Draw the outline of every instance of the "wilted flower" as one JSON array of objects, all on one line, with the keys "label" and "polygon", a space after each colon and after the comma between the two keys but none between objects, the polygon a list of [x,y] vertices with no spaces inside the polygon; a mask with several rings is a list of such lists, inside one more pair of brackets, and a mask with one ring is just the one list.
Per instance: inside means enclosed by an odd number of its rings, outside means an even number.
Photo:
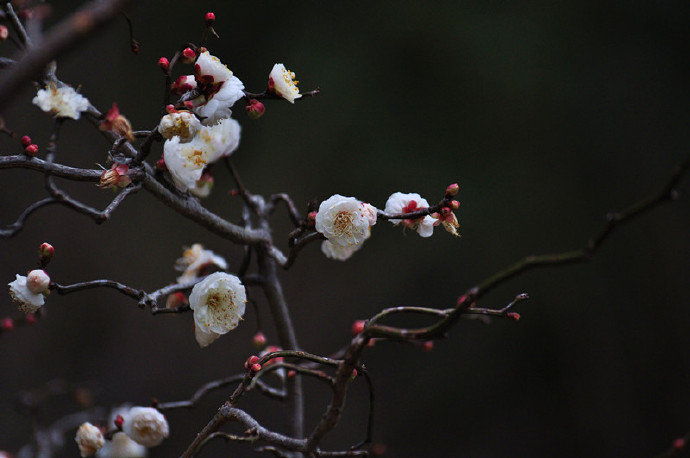
[{"label": "wilted flower", "polygon": [[101,430],[97,427],[88,422],[86,422],[81,425],[77,431],[75,439],[76,443],[77,443],[82,457],[86,457],[92,455],[104,446],[105,440]]},{"label": "wilted flower", "polygon": [[29,273],[27,277],[16,274],[16,280],[8,284],[10,287],[10,295],[13,300],[18,303],[19,310],[27,314],[35,313],[44,303],[44,297],[43,292],[47,291],[50,281],[48,276],[43,270],[34,270]]},{"label": "wilted flower", "polygon": [[295,73],[288,70],[285,67],[282,63],[276,63],[273,67],[269,75],[268,89],[293,104],[295,99],[302,97],[297,86],[299,82],[295,80]]},{"label": "wilted flower", "polygon": [[[403,214],[419,211],[429,207],[428,201],[416,193],[406,193],[396,192],[389,197],[386,203],[385,212],[391,214]],[[427,215],[423,217],[414,219],[392,219],[389,221],[395,225],[403,223],[406,227],[415,228],[421,237],[430,237],[433,233],[433,228],[435,224],[435,220],[431,216]]]},{"label": "wilted flower", "polygon": [[45,112],[52,112],[57,117],[63,117],[75,119],[80,119],[80,113],[87,110],[90,104],[88,100],[83,96],[79,94],[72,88],[68,86],[57,87],[55,83],[51,83],[44,89],[39,89],[32,102]]},{"label": "wilted flower", "polygon": [[188,111],[177,111],[163,116],[158,126],[158,130],[163,137],[167,139],[170,139],[175,136],[180,137],[180,142],[186,142],[190,141],[201,127],[201,123],[194,114]]},{"label": "wilted flower", "polygon": [[125,164],[113,163],[111,169],[105,170],[101,175],[98,186],[101,188],[107,188],[109,187],[114,190],[128,186],[132,182],[128,175],[129,171],[129,166]]},{"label": "wilted flower", "polygon": [[177,260],[176,265],[177,269],[183,271],[183,275],[177,278],[178,283],[183,283],[194,280],[199,277],[204,268],[210,266],[214,266],[220,269],[227,269],[227,264],[224,258],[215,254],[213,251],[204,249],[202,244],[192,244],[192,247],[185,249],[182,257]]},{"label": "wilted flower", "polygon": [[106,114],[100,124],[98,129],[105,131],[112,131],[122,137],[126,138],[130,141],[134,141],[134,137],[131,125],[128,119],[121,114],[116,103],[113,103],[112,107]]},{"label": "wilted flower", "polygon": [[122,428],[124,433],[132,440],[146,447],[153,447],[159,445],[169,434],[169,428],[168,423],[164,415],[154,408],[148,407],[133,407],[123,415],[124,421]]},{"label": "wilted flower", "polygon": [[224,156],[228,156],[238,148],[240,138],[241,128],[238,122],[233,119],[223,119],[216,125],[200,128],[196,136],[189,142],[183,144],[178,136],[164,142],[164,159],[166,166],[171,174],[176,185],[182,191],[195,187],[197,181],[201,178],[204,168],[209,164]]},{"label": "wilted flower", "polygon": [[361,202],[353,197],[346,197],[336,194],[321,203],[315,221],[315,229],[326,237],[331,243],[344,247],[359,244],[369,236],[370,227],[375,220],[375,209],[371,205]]},{"label": "wilted flower", "polygon": [[435,220],[434,225],[442,224],[445,229],[454,236],[459,237],[460,235],[457,229],[459,226],[458,220],[456,216],[452,210],[448,207],[443,207],[438,213],[434,213],[430,216],[437,219]]},{"label": "wilted flower", "polygon": [[208,276],[194,286],[189,298],[190,306],[194,311],[194,319],[197,330],[197,339],[202,347],[209,344],[214,338],[208,341],[208,337],[215,337],[206,335],[211,333],[222,335],[237,327],[245,311],[246,295],[245,289],[238,277],[222,272],[217,272]]}]

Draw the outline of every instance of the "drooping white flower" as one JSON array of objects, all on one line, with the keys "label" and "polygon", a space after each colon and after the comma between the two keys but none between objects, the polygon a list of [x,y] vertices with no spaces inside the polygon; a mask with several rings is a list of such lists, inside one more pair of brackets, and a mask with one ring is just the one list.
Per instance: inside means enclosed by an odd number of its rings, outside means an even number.
[{"label": "drooping white flower", "polygon": [[148,454],[147,448],[130,439],[124,432],[116,432],[113,436],[111,441],[106,441],[105,445],[96,454],[96,458],[146,458]]},{"label": "drooping white flower", "polygon": [[122,426],[123,432],[132,440],[146,447],[153,447],[159,445],[169,434],[169,428],[168,423],[164,415],[154,408],[148,407],[133,407],[123,415],[124,422]]},{"label": "drooping white flower", "polygon": [[230,118],[232,113],[231,108],[237,101],[244,97],[244,84],[234,75],[222,83],[219,87],[215,87],[203,95],[192,100],[194,112],[203,119],[203,124],[208,125],[214,124],[221,119]]},{"label": "drooping white flower", "polygon": [[196,186],[196,182],[201,178],[204,168],[209,164],[224,156],[228,156],[236,150],[239,144],[241,128],[238,122],[233,119],[223,119],[218,124],[211,126],[202,126],[192,140],[183,144],[178,136],[164,142],[164,160],[167,168],[171,174],[178,189],[184,191]]},{"label": "drooping white flower", "polygon": [[57,117],[71,118],[76,120],[80,118],[81,112],[88,110],[90,104],[87,98],[78,93],[72,88],[68,86],[57,87],[53,82],[44,89],[39,89],[32,102],[45,112],[51,112]]},{"label": "drooping white flower", "polygon": [[216,57],[206,51],[199,54],[195,64],[195,75],[199,83],[206,84],[215,84],[225,82],[233,76],[233,72]]},{"label": "drooping white flower", "polygon": [[195,338],[200,347],[204,348],[209,345],[220,337],[222,336],[222,334],[200,328],[195,322]]},{"label": "drooping white flower", "polygon": [[[10,289],[9,293],[13,301],[17,302],[19,310],[27,314],[35,313],[45,303],[43,293],[47,290],[50,280],[45,272],[41,270],[30,272],[28,277],[17,274],[15,281],[9,283]],[[27,280],[31,277],[31,281]]]},{"label": "drooping white flower", "polygon": [[[388,198],[385,208],[385,212],[391,214],[404,214],[418,211],[429,207],[428,201],[420,196],[418,193],[407,193],[395,192]],[[430,237],[433,233],[434,224],[436,220],[427,214],[425,217],[414,219],[391,219],[390,222],[396,225],[403,223],[406,227],[415,228],[421,237]]]},{"label": "drooping white flower", "polygon": [[210,250],[204,249],[203,245],[197,243],[184,250],[182,257],[177,260],[176,265],[177,269],[183,271],[183,274],[177,278],[177,283],[183,283],[194,280],[199,277],[203,269],[209,266],[215,266],[222,270],[227,269],[227,263],[225,259]]},{"label": "drooping white flower", "polygon": [[[364,242],[359,242],[361,243],[346,246],[342,246],[332,243],[328,240],[324,240],[321,245],[321,251],[327,258],[345,262],[348,259],[357,251],[362,247]],[[368,227],[366,239],[370,234],[370,229]]]},{"label": "drooping white flower", "polygon": [[79,428],[76,433],[75,440],[79,448],[80,453],[82,457],[91,456],[104,446],[105,440],[103,435],[100,429],[89,422],[84,422]]},{"label": "drooping white flower", "polygon": [[294,103],[294,100],[302,97],[297,86],[299,82],[295,80],[295,73],[290,71],[281,63],[275,63],[269,75],[269,81],[268,86],[270,90],[291,103]]},{"label": "drooping white flower", "polygon": [[194,114],[188,111],[180,111],[164,115],[159,124],[158,129],[163,138],[170,139],[175,136],[179,136],[181,142],[186,142],[190,141],[201,127],[201,123]]},{"label": "drooping white flower", "polygon": [[237,327],[245,311],[246,295],[245,289],[238,277],[222,272],[217,272],[208,276],[194,286],[189,298],[190,306],[194,311],[194,320],[197,328],[204,333],[224,334]]},{"label": "drooping white flower", "polygon": [[331,243],[344,247],[359,244],[369,236],[369,228],[372,224],[372,208],[374,213],[373,221],[375,225],[375,208],[352,197],[346,197],[336,194],[321,203],[315,219],[315,229],[324,235]]},{"label": "drooping white flower", "polygon": [[[114,434],[111,441],[106,441],[105,445],[96,454],[96,458],[145,458],[148,454],[147,448],[130,439],[124,432],[119,432]],[[124,418],[130,410],[131,405],[126,404],[112,410],[109,417],[109,425],[113,425],[117,416],[120,415]]]}]

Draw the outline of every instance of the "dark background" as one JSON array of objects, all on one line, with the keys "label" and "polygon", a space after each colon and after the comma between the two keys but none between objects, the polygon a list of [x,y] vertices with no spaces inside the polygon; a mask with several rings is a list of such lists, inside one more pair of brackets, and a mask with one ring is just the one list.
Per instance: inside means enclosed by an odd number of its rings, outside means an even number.
[{"label": "dark background", "polygon": [[[243,127],[242,144],[233,157],[248,187],[259,193],[289,192],[298,204],[340,192],[382,207],[392,191],[417,192],[435,202],[449,183],[459,181],[461,240],[439,230],[428,240],[379,221],[365,247],[345,264],[327,260],[313,244],[282,277],[301,346],[308,351],[327,355],[348,341],[351,323],[392,305],[451,306],[462,291],[522,256],[581,247],[600,226],[607,211],[622,208],[659,188],[688,151],[688,10],[678,1],[616,2],[551,1],[547,2],[158,2],[137,5],[130,11],[142,48],[138,57],[130,53],[124,19],[58,61],[58,77],[78,87],[101,110],[116,100],[137,129],[152,129],[160,117],[163,82],[155,61],[187,40],[199,42],[204,11],[215,10],[221,39],[208,45],[252,90],[261,90],[273,62],[283,62],[296,73],[303,91],[320,87],[319,97],[297,103],[269,102],[263,119],[250,121],[239,103],[234,110]],[[652,456],[690,429],[690,355],[688,196],[678,202],[658,208],[615,234],[590,264],[536,271],[513,280],[482,300],[483,306],[500,306],[522,291],[533,298],[519,306],[520,323],[462,321],[430,354],[413,345],[379,343],[362,357],[376,385],[375,441],[388,445],[387,456]],[[241,371],[257,319],[249,308],[242,326],[204,350],[193,339],[191,314],[153,317],[116,292],[100,290],[47,299],[47,319],[0,337],[0,449],[15,451],[31,437],[30,421],[13,403],[17,393],[58,378],[93,387],[99,406],[183,399],[205,381]],[[108,277],[150,290],[174,280],[173,263],[184,246],[198,241],[227,257],[232,270],[240,265],[240,249],[194,225],[143,192],[129,199],[107,224],[96,226],[90,219],[61,208],[41,209],[14,240],[0,241],[0,277],[5,284],[34,266],[37,246],[50,241],[58,251],[48,273],[61,284]],[[150,456],[177,456],[212,415],[229,391],[210,396],[194,410],[168,413],[172,436]],[[2,170],[0,223],[10,224],[26,205],[44,195],[41,175],[27,170]],[[108,144],[83,120],[65,125],[59,161],[86,167],[105,162]],[[28,88],[0,111],[15,132],[31,135],[45,151],[51,120],[30,103],[36,90]],[[345,448],[363,437],[367,402],[363,382],[352,388],[343,420],[323,446]],[[253,393],[240,404],[267,426],[285,431],[285,412],[279,404]],[[229,176],[220,168],[208,207],[229,219],[237,216],[240,203],[227,195]],[[328,400],[328,390],[307,380],[307,430],[317,423]],[[113,196],[88,184],[65,184],[66,189],[101,207]],[[204,456],[247,456],[250,447],[215,443]],[[274,218],[276,237],[284,248],[289,227],[284,212]],[[0,137],[1,154],[18,154],[19,144]],[[0,317],[18,313],[7,295],[0,302]],[[55,6],[52,23],[69,12],[71,2]],[[50,414],[68,413],[76,407],[57,402]],[[268,316],[261,293],[255,290],[265,321]],[[64,456],[77,456],[70,436]],[[5,42],[0,53],[11,55],[12,44]]]}]

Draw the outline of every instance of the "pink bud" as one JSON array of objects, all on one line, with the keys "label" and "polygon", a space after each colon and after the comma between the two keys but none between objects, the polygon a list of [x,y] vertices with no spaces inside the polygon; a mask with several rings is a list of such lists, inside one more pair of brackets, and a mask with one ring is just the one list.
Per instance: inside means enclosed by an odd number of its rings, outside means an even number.
[{"label": "pink bud", "polygon": [[196,57],[196,55],[195,51],[188,47],[183,50],[182,55],[182,61],[186,63],[190,63],[193,62]]},{"label": "pink bud", "polygon": [[165,107],[167,113],[173,113],[177,112],[174,105],[170,104]]},{"label": "pink bud", "polygon": [[259,372],[262,368],[262,367],[260,364],[256,363],[251,365],[251,370],[254,374],[255,373]]},{"label": "pink bud", "polygon": [[50,282],[50,278],[45,271],[39,269],[33,270],[28,273],[26,279],[26,285],[29,290],[30,291],[35,294],[39,294],[44,292],[49,289]]},{"label": "pink bud", "polygon": [[296,373],[297,372],[293,370],[289,370],[287,373],[287,377],[290,378],[291,378],[295,377]]},{"label": "pink bud", "polygon": [[686,442],[684,438],[678,438],[674,440],[672,444],[672,448],[677,451],[683,450],[686,446]]},{"label": "pink bud", "polygon": [[514,321],[519,321],[521,317],[519,313],[515,312],[510,312],[505,315],[508,317],[508,318]]},{"label": "pink bud", "polygon": [[4,331],[10,331],[14,329],[14,322],[11,318],[7,317],[1,320],[0,321],[0,329]]},{"label": "pink bud", "polygon": [[122,415],[117,415],[114,420],[114,424],[117,429],[120,430],[121,430],[124,423],[124,417],[123,419]]},{"label": "pink bud", "polygon": [[248,369],[259,361],[259,357],[255,355],[253,355],[249,357],[245,363],[245,368]]},{"label": "pink bud", "polygon": [[169,60],[165,57],[161,57],[158,61],[158,65],[166,74],[169,70]]},{"label": "pink bud", "polygon": [[314,226],[315,224],[315,220],[317,213],[316,211],[311,211],[313,212],[309,212],[307,216],[307,222],[309,226]]},{"label": "pink bud", "polygon": [[433,350],[434,345],[433,341],[426,341],[422,343],[422,350],[426,352],[429,352]]},{"label": "pink bud", "polygon": [[9,34],[8,28],[6,26],[2,25],[0,25],[0,41],[4,41],[8,38]]},{"label": "pink bud", "polygon": [[194,108],[194,104],[190,101],[184,101],[183,103],[184,107],[188,110],[192,110]]},{"label": "pink bud", "polygon": [[452,210],[448,207],[443,207],[442,209],[441,207],[440,214],[442,219],[448,218],[452,212]]},{"label": "pink bud", "polygon": [[205,19],[206,25],[211,26],[215,21],[215,14],[212,12],[207,12],[205,15]]},{"label": "pink bud", "polygon": [[161,157],[156,163],[156,169],[164,171],[165,170],[167,170],[167,165],[166,167],[165,161],[163,157]]},{"label": "pink bud", "polygon": [[46,265],[52,258],[54,254],[55,250],[53,246],[48,243],[44,243],[40,245],[39,250],[39,258],[42,265]]},{"label": "pink bud", "polygon": [[250,99],[249,104],[245,106],[248,116],[253,119],[257,119],[261,117],[265,112],[265,108],[264,104],[259,101],[255,99]]},{"label": "pink bud", "polygon": [[460,202],[456,200],[454,200],[450,203],[452,210],[457,210],[459,208],[460,204]]},{"label": "pink bud", "polygon": [[22,146],[26,148],[28,146],[32,143],[31,138],[28,136],[22,136],[20,140]]},{"label": "pink bud", "polygon": [[36,323],[37,319],[35,314],[27,314],[25,317],[25,321],[28,325],[32,325]]},{"label": "pink bud", "polygon": [[453,183],[448,186],[446,190],[446,195],[447,197],[451,197],[457,195],[459,191],[459,186],[457,183]]},{"label": "pink bud", "polygon": [[38,151],[38,146],[35,144],[31,144],[25,147],[25,152],[27,156],[33,157],[37,155]]},{"label": "pink bud", "polygon": [[262,332],[258,332],[253,336],[252,341],[253,345],[258,349],[262,349],[266,344],[267,341],[265,336]]},{"label": "pink bud", "polygon": [[363,320],[358,320],[353,323],[352,328],[352,333],[353,335],[357,335],[363,332],[365,325],[365,321]]}]

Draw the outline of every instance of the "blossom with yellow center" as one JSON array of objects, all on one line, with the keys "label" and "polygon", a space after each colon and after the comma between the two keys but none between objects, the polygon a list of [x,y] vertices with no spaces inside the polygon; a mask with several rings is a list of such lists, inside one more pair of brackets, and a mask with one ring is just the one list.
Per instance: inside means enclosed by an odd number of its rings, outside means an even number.
[{"label": "blossom with yellow center", "polygon": [[206,346],[220,335],[224,334],[237,327],[245,311],[246,297],[246,291],[238,277],[222,272],[217,272],[210,275],[195,285],[189,297],[190,307],[194,312],[194,319],[197,330],[196,334],[197,340],[201,346]]},{"label": "blossom with yellow center", "polygon": [[59,87],[54,83],[50,83],[45,89],[38,90],[37,95],[33,98],[32,103],[36,105],[45,112],[52,112],[56,117],[71,118],[76,120],[80,118],[81,112],[87,111],[90,105],[88,99],[78,93],[72,88],[66,85]]},{"label": "blossom with yellow center", "polygon": [[362,242],[369,236],[370,226],[376,223],[376,209],[372,206],[362,202],[352,197],[346,197],[336,194],[321,203],[315,219],[315,229],[324,235],[332,244],[344,247],[358,244]]},{"label": "blossom with yellow center", "polygon": [[294,78],[296,77],[295,73],[289,70],[281,63],[276,63],[273,67],[269,75],[269,81],[268,86],[269,90],[293,104],[294,100],[302,97],[297,86],[299,82]]}]

